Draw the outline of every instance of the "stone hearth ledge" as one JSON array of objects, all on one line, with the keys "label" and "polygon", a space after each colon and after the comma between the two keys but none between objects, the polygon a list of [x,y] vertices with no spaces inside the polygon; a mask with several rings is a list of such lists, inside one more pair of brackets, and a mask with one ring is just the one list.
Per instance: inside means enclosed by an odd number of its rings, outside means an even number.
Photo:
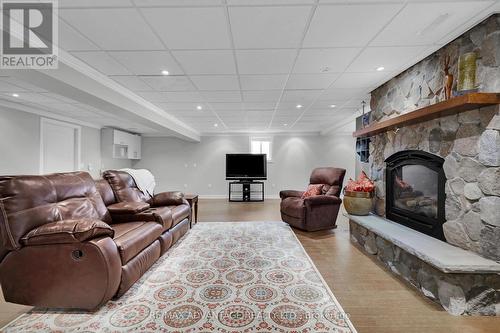
[{"label": "stone hearth ledge", "polygon": [[484,258],[473,252],[467,251],[419,232],[376,215],[371,214],[367,216],[362,216],[348,215],[348,218],[353,221],[425,262],[441,271],[445,273],[500,273],[500,263]]}]

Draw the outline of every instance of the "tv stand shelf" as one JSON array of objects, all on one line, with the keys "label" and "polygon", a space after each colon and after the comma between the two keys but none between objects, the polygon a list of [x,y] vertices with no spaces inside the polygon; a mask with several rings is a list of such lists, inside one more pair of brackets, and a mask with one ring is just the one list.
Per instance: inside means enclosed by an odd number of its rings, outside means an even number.
[{"label": "tv stand shelf", "polygon": [[[229,202],[260,202],[264,201],[264,182],[260,181],[231,181],[228,186],[229,192]],[[260,189],[256,190],[252,190],[252,185],[255,185]],[[235,187],[240,187],[240,191],[233,188]],[[257,194],[259,197],[253,197],[252,193],[253,194]]]}]

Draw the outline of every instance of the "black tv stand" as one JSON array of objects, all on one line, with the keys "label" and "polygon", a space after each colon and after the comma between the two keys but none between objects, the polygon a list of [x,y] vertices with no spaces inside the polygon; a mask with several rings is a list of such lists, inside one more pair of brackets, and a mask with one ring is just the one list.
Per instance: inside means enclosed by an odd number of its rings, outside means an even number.
[{"label": "black tv stand", "polygon": [[[260,202],[264,201],[264,181],[240,180],[237,181],[233,181],[229,182],[229,202]],[[233,187],[240,187],[241,184],[241,190],[234,190]],[[255,185],[259,187],[259,189],[252,189],[252,185]],[[253,197],[254,193],[258,195],[258,197]]]}]

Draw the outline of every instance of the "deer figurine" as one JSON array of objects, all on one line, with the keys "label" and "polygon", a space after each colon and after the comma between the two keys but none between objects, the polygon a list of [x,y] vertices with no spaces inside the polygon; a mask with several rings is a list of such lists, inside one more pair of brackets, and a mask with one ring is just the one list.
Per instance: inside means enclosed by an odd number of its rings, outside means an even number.
[{"label": "deer figurine", "polygon": [[451,98],[451,94],[453,83],[453,75],[449,72],[450,66],[451,57],[448,55],[446,55],[443,62],[443,70],[445,75],[444,86],[445,100],[447,100]]}]

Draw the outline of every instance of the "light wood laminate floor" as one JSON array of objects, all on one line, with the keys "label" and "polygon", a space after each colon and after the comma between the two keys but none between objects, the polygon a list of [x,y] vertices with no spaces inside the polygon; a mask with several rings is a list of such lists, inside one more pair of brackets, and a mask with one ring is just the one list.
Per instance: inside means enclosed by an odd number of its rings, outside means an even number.
[{"label": "light wood laminate floor", "polygon": [[[360,333],[417,333],[495,333],[500,333],[500,318],[484,317],[453,317],[432,302],[422,297],[419,293],[397,278],[376,261],[367,256],[350,242],[347,219],[342,216],[338,220],[339,227],[332,231],[309,233],[294,230],[300,241]],[[199,223],[214,221],[280,221],[279,200],[267,200],[261,203],[230,203],[225,200],[199,200]],[[0,306],[0,327],[29,308],[11,304],[1,301]]]},{"label": "light wood laminate floor", "polygon": [[[293,229],[305,249],[352,321],[359,333],[480,333],[500,333],[500,317],[455,317],[450,315],[439,306],[424,297],[417,291],[391,273],[375,260],[367,256],[349,240],[348,219],[339,215],[337,230],[308,233]],[[199,221],[280,221],[279,200],[267,200],[262,203],[229,203],[225,200],[201,200],[199,208]]]}]

